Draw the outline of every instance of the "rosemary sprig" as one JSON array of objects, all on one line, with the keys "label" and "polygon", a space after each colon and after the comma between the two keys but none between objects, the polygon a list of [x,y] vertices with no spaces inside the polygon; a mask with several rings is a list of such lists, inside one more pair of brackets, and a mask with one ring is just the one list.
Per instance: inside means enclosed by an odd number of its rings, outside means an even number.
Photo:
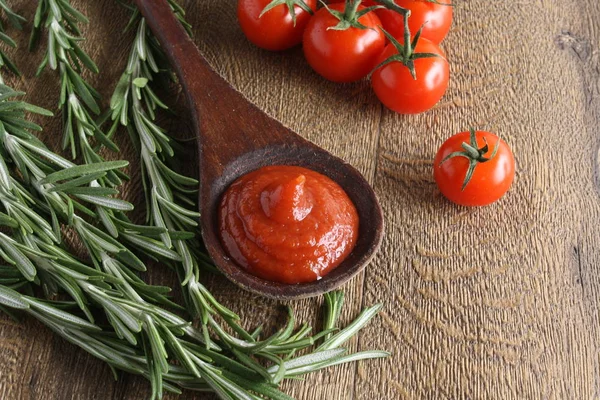
[{"label": "rosemary sprig", "polygon": [[[93,117],[101,112],[97,101],[100,97],[99,93],[82,77],[84,67],[95,73],[99,73],[96,65],[86,52],[82,50],[78,43],[84,40],[78,25],[88,23],[88,19],[70,4],[70,0],[39,0],[34,21],[34,27],[30,40],[30,49],[33,49],[39,40],[42,31],[46,29],[48,37],[46,50],[43,60],[38,69],[38,75],[47,66],[53,70],[58,70],[60,76],[61,90],[58,105],[62,112],[63,124],[63,149],[70,148],[72,159],[81,154],[85,163],[96,163],[105,161],[89,139],[94,138],[96,142],[114,151],[118,151],[116,144],[104,133]],[[118,186],[126,176],[118,171],[110,171],[102,181],[106,180],[111,186]]]},{"label": "rosemary sprig", "polygon": [[[214,391],[223,399],[256,399],[257,394],[269,399],[292,399],[277,388],[283,378],[294,378],[332,366],[360,360],[387,357],[389,353],[378,351],[366,351],[348,355],[345,348],[340,347],[333,349],[312,352],[308,354],[276,363],[269,367],[263,367],[258,363],[250,361],[249,365],[235,361],[218,351],[207,349],[187,340],[171,335],[162,326],[157,330],[165,339],[165,345],[180,357],[181,365],[167,364],[165,373],[160,376],[161,381],[153,391],[152,398],[160,398],[159,387],[171,392],[180,393],[179,388]],[[136,346],[115,335],[101,331],[100,327],[56,306],[53,302],[44,301],[21,294],[0,283],[0,306],[14,310],[22,310],[39,320],[65,339],[80,347],[109,364],[114,369],[142,375],[152,382],[155,378],[152,370],[155,359],[148,359],[140,350],[140,346]],[[330,311],[331,303],[326,303],[326,313]],[[333,301],[338,301],[341,297],[335,296]],[[357,333],[356,324],[352,333]]]},{"label": "rosemary sprig", "polygon": [[[12,238],[0,232],[0,257],[17,268],[27,280],[32,281],[40,274],[48,297],[57,294],[59,288],[71,296],[92,323],[93,317],[87,305],[89,299],[103,309],[117,336],[136,346],[139,340],[149,346],[144,350],[154,377],[160,377],[168,371],[168,352],[158,331],[161,327],[172,336],[188,335],[202,343],[203,337],[183,319],[165,310],[152,305],[144,300],[175,305],[164,297],[164,288],[147,285],[129,270],[145,270],[144,264],[127,248],[76,214],[72,196],[107,209],[128,210],[130,204],[108,196],[116,193],[105,188],[82,186],[76,184],[93,182],[99,175],[123,166],[123,162],[109,162],[76,166],[52,153],[41,144],[13,135],[0,124],[0,143],[2,152],[12,163],[30,187],[31,192],[27,192],[15,183],[4,160],[0,163],[2,180],[0,189],[13,197],[3,196],[3,203],[7,216],[18,225],[13,230]],[[44,217],[31,210],[26,216],[16,205],[29,199],[31,209],[37,207],[50,211],[54,225],[60,219],[67,220],[86,248],[95,268],[91,268],[81,263],[55,244],[61,240],[56,235],[60,227],[51,228],[49,224],[44,224]],[[14,101],[6,97],[4,105],[22,118],[27,103]],[[152,381],[156,393],[162,393],[162,379]],[[31,228],[30,221],[41,222],[41,234]],[[0,121],[5,122],[6,110],[0,113]],[[40,197],[40,205],[33,198],[34,194]],[[0,87],[12,95],[16,93]]]},{"label": "rosemary sprig", "polygon": [[[48,44],[46,53],[39,72],[47,65],[52,69],[59,69],[61,81],[61,95],[58,103],[62,110],[64,128],[63,147],[71,147],[72,157],[76,158],[78,144],[86,164],[100,163],[104,161],[90,141],[90,137],[94,137],[98,143],[118,152],[117,146],[102,131],[89,111],[97,114],[99,110],[96,100],[100,96],[81,76],[82,64],[93,72],[99,71],[91,59],[77,44],[82,39],[78,24],[88,22],[87,18],[71,6],[69,0],[39,0],[31,41],[31,46],[35,45],[43,27],[48,28]],[[120,237],[140,251],[152,257],[159,255],[165,258],[178,260],[179,256],[156,241],[155,237],[166,234],[163,229],[154,229],[133,224],[120,212],[124,210],[107,207],[100,207],[97,203],[96,212],[106,230],[113,238]],[[106,174],[90,183],[90,191],[99,191],[106,192],[121,183],[121,179],[128,177],[119,170],[108,170]],[[170,235],[186,236],[187,234],[173,231]],[[75,139],[76,132],[78,140]]]},{"label": "rosemary sprig", "polygon": [[[14,164],[25,185],[37,196],[30,209],[29,218],[44,228],[46,243],[50,231],[54,233],[53,242],[60,243],[60,221],[64,222],[74,229],[82,243],[86,248],[95,267],[124,280],[127,284],[122,286],[135,301],[143,299],[167,305],[177,306],[161,294],[165,292],[165,288],[154,288],[144,283],[133,271],[145,271],[145,265],[133,252],[111,236],[88,222],[77,213],[81,212],[92,218],[99,218],[100,212],[113,216],[113,212],[129,211],[134,207],[129,203],[111,196],[118,194],[116,189],[99,186],[98,181],[109,172],[127,166],[128,162],[120,161],[105,162],[78,166],[53,153],[24,129],[16,129],[9,116],[23,118],[25,110],[45,113],[45,111],[21,101],[13,100],[22,94],[0,84],[0,95],[3,99],[3,109],[0,113],[0,152]],[[13,195],[16,201],[9,202],[11,207],[4,206],[9,210],[17,210],[19,201],[26,204],[25,200],[31,197],[21,188],[12,183],[6,163],[2,160],[0,167],[4,191]],[[126,217],[122,216],[123,220],[119,220],[126,228],[130,236],[150,240],[144,236],[144,227],[139,227],[127,222]],[[52,221],[52,227],[46,227],[42,223],[46,218]],[[88,203],[95,207],[95,212],[82,203]],[[42,215],[34,216],[35,210],[41,210]],[[37,125],[29,123],[30,128],[40,129]],[[169,256],[168,249],[160,248],[162,252]],[[26,225],[31,226],[27,221],[20,221]],[[5,203],[11,199],[6,196]],[[173,252],[170,257],[177,257]],[[9,217],[16,217],[8,213]]]},{"label": "rosemary sprig", "polygon": [[[208,335],[206,328],[210,315],[219,314],[235,329],[238,316],[217,302],[200,281],[200,266],[211,266],[210,259],[202,250],[197,221],[199,214],[190,196],[196,193],[198,184],[196,180],[177,173],[169,166],[172,162],[175,154],[173,139],[156,122],[156,108],[168,108],[158,97],[150,85],[158,76],[161,71],[158,65],[165,64],[165,57],[157,41],[147,27],[144,19],[139,16],[136,9],[128,25],[137,27],[127,66],[119,81],[111,99],[111,105],[113,125],[110,132],[116,130],[119,124],[126,127],[133,142],[140,151],[142,174],[147,206],[147,223],[166,230],[161,239],[165,247],[173,249],[180,257],[181,261],[174,265],[178,272],[191,315],[199,316],[207,339]],[[174,231],[183,231],[193,233],[190,238],[173,240],[168,233]],[[179,19],[183,20],[182,11],[174,2],[170,2]]]},{"label": "rosemary sprig", "polygon": [[[5,0],[0,0],[0,8],[12,26],[17,29],[22,30],[22,27],[21,23],[26,21],[25,18],[16,13],[7,5]],[[4,51],[0,49],[0,69],[5,66],[17,76],[21,75],[17,67],[9,56]],[[0,21],[0,41],[11,47],[15,48],[18,46],[11,37],[6,34],[4,26]],[[4,83],[4,81],[0,73],[0,83]]]}]

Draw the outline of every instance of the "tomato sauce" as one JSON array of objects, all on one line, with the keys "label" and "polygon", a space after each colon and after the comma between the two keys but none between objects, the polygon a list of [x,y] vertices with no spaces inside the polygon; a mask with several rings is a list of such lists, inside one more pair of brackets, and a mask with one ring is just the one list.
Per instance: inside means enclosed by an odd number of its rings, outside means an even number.
[{"label": "tomato sauce", "polygon": [[229,187],[222,199],[219,211],[219,229],[222,242],[228,254],[243,268],[254,275],[267,280],[291,284],[309,282],[320,279],[340,264],[351,252],[357,240],[359,220],[355,206],[341,187],[326,176],[306,168],[291,166],[267,166],[242,176]]}]

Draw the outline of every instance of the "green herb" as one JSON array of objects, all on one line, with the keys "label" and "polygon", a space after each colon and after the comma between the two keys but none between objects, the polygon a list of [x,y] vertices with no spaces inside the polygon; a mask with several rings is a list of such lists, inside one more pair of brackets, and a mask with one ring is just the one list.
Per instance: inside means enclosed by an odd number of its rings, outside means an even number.
[{"label": "green herb", "polygon": [[[175,305],[164,297],[159,295],[130,271],[145,271],[145,265],[133,252],[109,234],[86,221],[78,213],[100,220],[102,215],[107,216],[118,232],[126,231],[128,236],[148,241],[154,240],[144,236],[144,228],[131,224],[121,212],[134,209],[130,203],[113,197],[118,191],[99,186],[98,181],[109,172],[128,165],[127,161],[112,161],[78,166],[53,153],[25,130],[17,129],[9,122],[16,116],[24,119],[24,111],[34,108],[23,101],[17,101],[13,98],[22,94],[0,84],[0,96],[4,99],[0,113],[0,151],[13,164],[27,189],[15,183],[5,161],[0,162],[2,189],[6,196],[2,198],[8,216],[16,220],[22,226],[41,226],[45,241],[50,237],[56,243],[60,243],[61,220],[75,230],[81,243],[85,246],[95,267],[125,280],[128,284],[122,287],[135,299],[144,299],[168,305]],[[165,255],[176,259],[177,255],[160,246],[155,246]],[[16,213],[19,202],[27,204],[28,209]],[[53,221],[51,227],[45,220]],[[38,209],[42,215],[36,215]],[[93,211],[88,205],[94,206]]]},{"label": "green herb", "polygon": [[[17,14],[7,5],[5,0],[0,0],[0,7],[11,25],[17,29],[22,30],[22,26],[21,23],[27,21],[23,17]],[[12,60],[3,50],[0,50],[0,69],[5,66],[16,75],[21,76],[20,72]],[[4,26],[0,21],[0,41],[11,47],[16,48],[17,46],[13,39],[6,34]],[[0,75],[0,83],[4,83],[1,73]]]},{"label": "green herb", "polygon": [[[174,161],[176,143],[170,135],[156,123],[156,108],[168,109],[158,97],[150,84],[155,81],[161,72],[159,65],[166,65],[165,57],[156,39],[149,30],[144,19],[135,11],[127,27],[137,26],[136,35],[131,50],[126,70],[121,77],[111,99],[111,105],[113,125],[111,132],[121,125],[126,127],[133,142],[140,153],[143,182],[147,206],[147,224],[166,230],[161,236],[162,245],[177,252],[181,261],[173,264],[181,277],[181,282],[190,312],[199,317],[205,330],[211,315],[218,314],[235,329],[235,321],[239,317],[218,302],[200,281],[200,266],[212,268],[210,259],[202,247],[198,227],[199,212],[192,197],[196,194],[198,182],[173,170],[170,166]],[[194,235],[184,239],[173,239],[171,233],[177,231],[190,232]],[[172,8],[178,14],[179,20],[183,20],[182,11],[171,2]]]},{"label": "green herb", "polygon": [[[346,355],[346,349],[342,347],[314,352],[285,360],[271,353],[257,354],[268,360],[277,359],[270,367],[265,367],[248,356],[242,357],[243,361],[237,361],[223,354],[227,352],[236,353],[234,349],[210,349],[194,343],[194,339],[185,339],[174,334],[163,322],[156,326],[152,325],[152,314],[146,314],[145,328],[153,332],[142,345],[136,345],[117,335],[101,331],[100,327],[56,306],[49,302],[26,296],[0,284],[0,306],[26,312],[46,325],[62,337],[109,364],[111,368],[144,376],[152,382],[153,390],[152,398],[161,398],[162,389],[179,394],[179,388],[214,391],[223,399],[255,399],[257,394],[269,399],[292,399],[277,388],[283,378],[294,378],[332,366],[360,360],[388,357],[390,353],[379,351],[367,351]],[[163,351],[168,349],[179,360],[179,365],[161,362]],[[304,344],[314,342],[316,336],[293,349],[298,350],[311,345]],[[266,339],[275,347],[284,338]],[[354,323],[350,333],[356,334],[360,328]],[[326,313],[331,311],[328,302]],[[137,329],[134,320],[129,322]]]},{"label": "green herb", "polygon": [[[324,315],[323,330],[329,330],[335,328],[336,323],[341,313],[343,302],[344,297],[343,292],[339,291],[335,291],[333,292],[327,293],[324,295],[324,299],[327,305],[326,309],[327,313]],[[332,333],[329,333],[325,338],[326,341],[331,337]]]},{"label": "green herb", "polygon": [[[98,150],[89,139],[94,138],[97,143],[117,152],[118,148],[95,121],[93,115],[101,113],[98,103],[100,96],[96,90],[86,81],[81,76],[83,67],[97,74],[99,69],[86,52],[82,50],[79,44],[83,39],[79,25],[88,23],[87,18],[70,4],[70,0],[38,0],[38,5],[35,16],[34,25],[30,41],[30,49],[34,49],[44,29],[47,34],[47,45],[45,55],[38,70],[38,74],[47,66],[53,70],[57,70],[60,76],[61,88],[58,106],[62,110],[63,122],[63,149],[70,148],[72,158],[75,159],[80,153],[86,163],[97,163],[105,160],[98,154]],[[106,181],[113,186],[119,185],[122,179],[127,177],[118,171],[109,171],[102,181]]]}]

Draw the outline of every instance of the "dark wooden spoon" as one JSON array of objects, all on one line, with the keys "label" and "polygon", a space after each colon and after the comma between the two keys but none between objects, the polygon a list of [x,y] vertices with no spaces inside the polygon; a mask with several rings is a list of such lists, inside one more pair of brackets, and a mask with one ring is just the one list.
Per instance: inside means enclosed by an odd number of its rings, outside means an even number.
[{"label": "dark wooden spoon", "polygon": [[[328,292],[346,282],[363,269],[373,257],[380,245],[383,233],[383,223],[382,212],[374,191],[359,172],[349,164],[304,139],[266,114],[246,99],[217,73],[212,69],[173,14],[166,0],[136,0],[138,7],[168,56],[187,95],[198,140],[200,167],[200,202],[202,235],[206,246],[217,267],[232,281],[243,288],[258,294],[277,299],[295,299],[313,296]],[[306,167],[326,175],[338,183],[347,193],[357,208],[360,226],[357,244],[350,256],[341,264],[322,279],[311,283],[292,285],[271,282],[256,277],[246,272],[227,256],[220,242],[217,215],[220,200],[224,192],[233,181],[246,173],[267,165],[293,165]]]}]

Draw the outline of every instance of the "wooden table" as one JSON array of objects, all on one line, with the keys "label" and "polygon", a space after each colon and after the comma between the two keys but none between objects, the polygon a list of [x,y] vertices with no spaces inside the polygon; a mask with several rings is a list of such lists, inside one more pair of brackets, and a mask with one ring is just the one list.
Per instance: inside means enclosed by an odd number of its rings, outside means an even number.
[{"label": "wooden table", "polygon": [[[283,53],[266,53],[248,44],[237,25],[234,0],[184,1],[198,45],[217,70],[261,108],[301,134],[357,166],[377,189],[385,214],[387,231],[382,250],[367,271],[345,286],[347,306],[342,318],[347,321],[364,306],[383,301],[385,311],[350,343],[352,349],[388,349],[392,358],[334,368],[285,386],[287,393],[300,399],[600,399],[600,195],[600,1],[526,0],[512,1],[456,0],[454,27],[443,45],[451,64],[452,77],[449,90],[435,110],[416,116],[401,116],[382,108],[366,81],[343,86],[325,81],[310,70],[299,48]],[[115,382],[107,366],[49,332],[45,327],[27,318],[19,324],[0,316],[0,399],[137,399],[147,397],[149,386],[143,379],[125,375]],[[514,187],[499,203],[478,210],[456,207],[441,197],[432,179],[432,159],[439,145],[450,135],[472,126],[498,132],[513,148],[518,164]],[[90,80],[102,93],[106,104],[126,60],[133,33],[121,34],[129,14],[112,0],[72,2],[91,18],[84,45],[102,72]],[[26,53],[28,25],[23,35],[10,31],[21,46],[16,56],[25,78],[9,82],[27,93],[29,101],[54,110],[58,93],[57,76],[48,70],[37,80],[33,75],[42,53]],[[243,293],[222,279],[213,279],[210,286],[217,297],[251,324],[260,321],[282,322],[283,314],[277,303]],[[321,298],[293,303],[299,319],[316,323]],[[46,142],[56,145],[60,135],[60,117],[44,121]],[[176,286],[175,277],[156,266],[150,279]],[[13,0],[14,9],[33,19],[33,1]],[[189,133],[176,118],[166,117],[165,124],[183,137]],[[137,159],[123,132],[120,137],[124,157],[135,163]],[[139,200],[139,176],[133,167],[136,178],[128,187],[129,199]],[[184,112],[182,99],[173,92],[171,105]],[[205,399],[213,396],[186,392],[182,399]]]}]

